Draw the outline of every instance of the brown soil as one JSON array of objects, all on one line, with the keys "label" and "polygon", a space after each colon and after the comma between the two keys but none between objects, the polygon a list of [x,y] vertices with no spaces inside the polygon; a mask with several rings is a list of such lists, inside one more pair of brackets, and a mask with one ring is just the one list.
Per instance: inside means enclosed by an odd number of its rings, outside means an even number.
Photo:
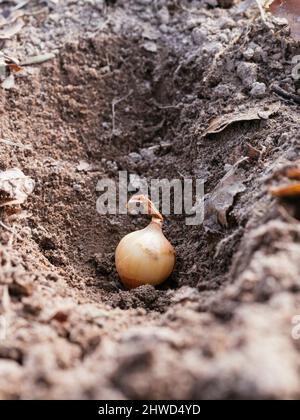
[{"label": "brown soil", "polygon": [[[276,170],[299,159],[299,105],[283,100],[271,90],[275,82],[294,95],[299,87],[291,77],[291,59],[300,50],[285,26],[265,26],[255,8],[242,15],[236,8],[210,7],[206,2],[162,0],[66,2],[45,10],[39,1],[27,6],[27,24],[17,39],[6,41],[5,52],[15,51],[18,58],[57,49],[57,58],[44,64],[26,68],[17,78],[15,87],[8,91],[0,90],[1,138],[24,144],[26,148],[1,143],[0,169],[18,167],[37,182],[34,192],[22,207],[23,212],[13,219],[2,209],[1,218],[15,233],[1,227],[0,264],[0,294],[7,285],[11,300],[9,309],[0,307],[8,322],[7,338],[0,341],[0,396],[4,399],[48,398],[86,399],[133,398],[149,399],[260,398],[300,398],[299,341],[292,339],[292,319],[300,311],[300,234],[298,201],[284,202],[272,199],[267,190],[269,185],[276,182]],[[143,286],[131,291],[124,290],[114,268],[114,251],[120,239],[127,233],[146,225],[146,218],[126,216],[100,216],[96,211],[97,181],[105,176],[117,180],[120,170],[148,178],[203,178],[208,202],[224,176],[243,157],[248,157],[237,166],[238,176],[245,187],[226,210],[227,227],[208,210],[203,226],[186,226],[184,216],[169,216],[163,229],[177,252],[176,270],[162,287]],[[203,137],[204,131],[213,117],[256,107],[265,111],[276,102],[280,109],[268,118],[233,124],[221,133]],[[259,97],[249,93],[254,82],[264,83],[267,91]],[[121,98],[117,105],[113,131],[112,102]],[[88,170],[77,169],[80,161],[89,163]]]}]

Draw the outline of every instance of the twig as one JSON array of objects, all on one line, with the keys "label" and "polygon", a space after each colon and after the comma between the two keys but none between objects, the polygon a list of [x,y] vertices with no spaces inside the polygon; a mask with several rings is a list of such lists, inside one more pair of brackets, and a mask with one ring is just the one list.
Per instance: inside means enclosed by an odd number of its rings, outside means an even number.
[{"label": "twig", "polygon": [[300,104],[300,96],[296,94],[290,93],[282,88],[278,85],[273,85],[271,90],[281,97],[287,100],[295,102],[295,103]]},{"label": "twig", "polygon": [[112,104],[112,136],[114,135],[116,130],[115,127],[115,117],[116,115],[115,110],[115,106],[121,102],[129,97],[133,92],[133,90],[130,90],[129,93],[122,97],[117,99],[113,99]]}]

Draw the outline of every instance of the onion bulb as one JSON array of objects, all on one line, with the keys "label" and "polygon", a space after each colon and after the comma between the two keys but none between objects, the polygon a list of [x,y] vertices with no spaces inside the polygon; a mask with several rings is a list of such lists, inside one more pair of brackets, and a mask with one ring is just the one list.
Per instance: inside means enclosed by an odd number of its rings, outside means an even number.
[{"label": "onion bulb", "polygon": [[145,228],[131,233],[127,235],[121,240],[116,249],[115,258],[116,268],[121,280],[125,287],[129,289],[135,288],[142,285],[149,284],[154,286],[158,285],[168,278],[174,268],[176,258],[174,248],[166,238],[162,231],[162,226],[163,218],[152,202],[143,195],[136,195],[131,198],[128,203],[128,207],[133,204],[138,203],[143,206],[148,214],[152,216],[150,224]]}]

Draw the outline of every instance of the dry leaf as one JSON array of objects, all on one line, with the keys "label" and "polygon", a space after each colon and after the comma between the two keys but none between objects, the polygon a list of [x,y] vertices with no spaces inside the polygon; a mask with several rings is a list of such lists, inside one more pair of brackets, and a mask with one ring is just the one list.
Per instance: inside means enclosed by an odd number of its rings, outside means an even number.
[{"label": "dry leaf", "polygon": [[246,144],[247,152],[247,156],[251,159],[256,160],[260,158],[264,151],[264,149],[260,150],[256,148],[249,143]]},{"label": "dry leaf", "polygon": [[238,173],[238,165],[243,161],[247,159],[243,158],[241,161],[237,162],[221,180],[213,191],[209,196],[206,209],[209,214],[216,216],[217,220],[222,226],[228,226],[227,218],[227,214],[229,210],[233,205],[235,196],[239,193],[245,191],[246,188],[243,182],[243,178],[242,174]]},{"label": "dry leaf", "polygon": [[260,108],[256,107],[245,111],[240,112],[238,111],[234,113],[220,116],[215,118],[211,121],[209,126],[202,135],[204,136],[211,134],[215,134],[223,131],[230,125],[234,123],[245,121],[250,121],[254,120],[267,119],[279,110],[280,104],[275,102],[266,108]]},{"label": "dry leaf", "polygon": [[291,29],[291,34],[295,39],[300,40],[300,0],[273,0],[269,7],[270,12],[275,16],[281,18],[285,18],[288,22]]},{"label": "dry leaf", "polygon": [[0,172],[0,207],[6,206],[10,205],[21,204],[26,201],[28,195],[32,193],[34,188],[35,183],[31,178],[26,176],[19,168],[13,168],[8,170]]}]

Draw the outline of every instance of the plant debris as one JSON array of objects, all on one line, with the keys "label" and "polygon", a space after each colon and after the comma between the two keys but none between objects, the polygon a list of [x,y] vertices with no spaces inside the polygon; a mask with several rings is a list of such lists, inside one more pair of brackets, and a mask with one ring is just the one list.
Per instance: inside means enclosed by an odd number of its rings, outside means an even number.
[{"label": "plant debris", "polygon": [[12,168],[5,171],[0,172],[0,207],[12,205],[21,204],[25,202],[28,196],[33,192],[35,184],[33,180],[29,177],[25,175],[20,169],[16,168]]},{"label": "plant debris", "polygon": [[243,192],[246,188],[244,184],[245,179],[243,174],[239,170],[239,165],[248,158],[243,158],[234,165],[226,174],[220,181],[216,187],[211,194],[209,194],[206,206],[206,209],[209,215],[215,216],[218,222],[223,226],[228,226],[227,214],[234,202],[234,200],[237,194]]},{"label": "plant debris", "polygon": [[298,95],[294,93],[289,92],[280,87],[279,85],[275,84],[272,87],[272,91],[282,98],[287,100],[288,101],[292,101],[295,103],[300,104],[300,95]]},{"label": "plant debris", "polygon": [[229,125],[240,122],[247,121],[259,120],[263,119],[267,119],[278,111],[281,105],[277,102],[268,106],[251,108],[245,111],[237,111],[231,114],[219,116],[213,119],[210,123],[208,128],[204,131],[203,136],[206,136],[210,134],[216,134],[221,132],[225,130]]}]

